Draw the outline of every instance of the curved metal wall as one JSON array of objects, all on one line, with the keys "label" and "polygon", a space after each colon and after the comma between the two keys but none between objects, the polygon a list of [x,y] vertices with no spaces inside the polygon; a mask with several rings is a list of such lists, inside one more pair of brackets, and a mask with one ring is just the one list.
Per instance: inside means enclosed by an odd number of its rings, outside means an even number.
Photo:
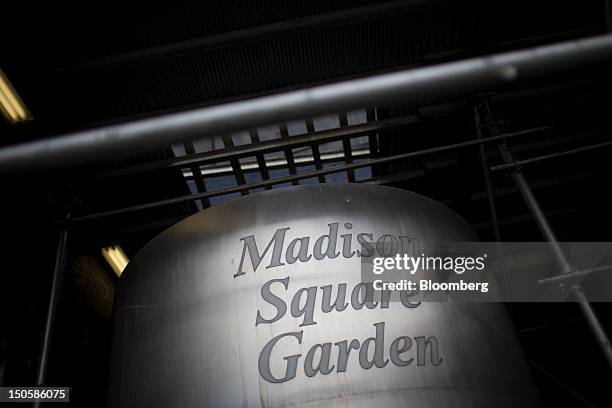
[{"label": "curved metal wall", "polygon": [[110,398],[110,407],[396,407],[413,406],[436,407],[510,407],[535,405],[536,397],[513,330],[501,304],[413,303],[363,304],[355,293],[360,281],[359,242],[383,240],[418,243],[424,248],[436,241],[472,241],[476,239],[467,224],[449,209],[434,201],[403,190],[369,185],[340,184],[299,186],[255,194],[203,211],[173,226],[149,243],[130,263],[120,280],[115,306]]}]

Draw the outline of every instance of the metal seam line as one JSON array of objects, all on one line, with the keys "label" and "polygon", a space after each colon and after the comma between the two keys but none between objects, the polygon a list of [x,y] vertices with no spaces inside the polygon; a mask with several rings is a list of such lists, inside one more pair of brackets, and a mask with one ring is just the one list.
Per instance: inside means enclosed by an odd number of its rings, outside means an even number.
[{"label": "metal seam line", "polygon": [[436,65],[374,76],[245,100],[88,130],[8,147],[0,149],[0,172],[6,172],[63,167],[102,160],[109,157],[129,156],[144,151],[151,151],[190,139],[206,137],[274,123],[383,104],[419,102],[425,96],[430,98],[465,92],[481,90],[536,77],[612,58],[612,34],[593,37]]}]

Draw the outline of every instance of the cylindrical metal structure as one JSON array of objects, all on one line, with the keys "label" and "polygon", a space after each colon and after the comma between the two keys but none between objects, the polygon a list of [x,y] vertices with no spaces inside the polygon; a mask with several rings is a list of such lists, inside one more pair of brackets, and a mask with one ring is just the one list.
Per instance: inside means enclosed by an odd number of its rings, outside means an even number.
[{"label": "cylindrical metal structure", "polygon": [[206,210],[175,225],[153,240],[131,261],[120,280],[116,297],[109,406],[114,407],[386,407],[524,407],[538,404],[526,365],[505,310],[498,304],[439,302],[368,302],[363,300],[360,253],[380,242],[409,246],[426,251],[434,242],[475,241],[474,233],[460,217],[439,203],[407,191],[371,185],[339,184],[297,186],[250,195]]}]

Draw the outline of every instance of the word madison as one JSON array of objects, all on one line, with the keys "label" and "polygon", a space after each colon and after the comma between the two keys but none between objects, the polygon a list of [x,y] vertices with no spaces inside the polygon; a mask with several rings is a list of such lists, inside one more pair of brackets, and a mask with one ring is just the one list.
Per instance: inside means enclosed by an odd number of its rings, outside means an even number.
[{"label": "word madison", "polygon": [[418,239],[405,236],[396,236],[389,234],[383,234],[375,241],[372,233],[357,233],[355,237],[362,250],[353,250],[353,235],[352,230],[353,224],[349,222],[343,224],[347,232],[340,235],[341,241],[341,251],[337,250],[338,246],[339,222],[328,224],[329,230],[327,234],[323,234],[314,241],[312,252],[309,252],[311,237],[299,237],[291,240],[284,251],[287,232],[291,227],[279,228],[275,232],[261,254],[254,235],[247,236],[241,239],[243,247],[240,263],[235,277],[245,274],[244,269],[246,253],[248,252],[253,271],[257,271],[263,259],[272,247],[270,262],[265,268],[268,269],[298,262],[307,262],[311,260],[334,259],[341,255],[345,258],[356,256],[370,257],[377,253],[382,256],[390,256],[400,250],[405,253],[411,250],[417,257],[420,252],[420,243]]},{"label": "word madison", "polygon": [[[382,368],[390,364],[401,367],[415,363],[415,358],[405,355],[415,344],[417,366],[426,366],[428,350],[431,365],[438,366],[443,360],[439,353],[438,339],[434,336],[398,337],[385,346],[385,322],[373,323],[374,336],[361,341],[356,339],[314,344],[303,357],[299,354],[284,356],[280,361],[285,361],[282,373],[273,373],[271,369],[271,359],[277,346],[281,351],[288,345],[294,347],[302,344],[303,338],[308,336],[303,329],[280,334],[269,340],[261,350],[258,361],[259,372],[263,379],[272,383],[282,383],[296,378],[299,365],[303,366],[303,372],[308,377],[346,371],[351,351],[363,369]],[[270,260],[266,269],[302,262],[340,257],[372,256],[376,251],[388,257],[390,251],[396,252],[400,247],[405,251],[411,248],[416,253],[420,252],[419,240],[405,236],[382,235],[375,241],[372,233],[356,233],[356,239],[362,250],[352,250],[353,235],[351,231],[353,224],[346,222],[343,227],[348,231],[340,236],[341,248],[338,248],[339,222],[327,224],[328,233],[317,237],[310,252],[311,237],[301,237],[291,240],[285,249],[286,236],[291,227],[277,229],[261,253],[254,234],[240,239],[243,244],[241,260],[235,278],[244,275],[245,262],[251,261],[252,270],[256,272],[269,252]],[[314,318],[317,295],[321,291],[319,310],[323,313],[342,312],[350,305],[353,310],[373,309],[377,307],[384,309],[389,308],[389,302],[382,297],[380,302],[373,302],[372,285],[361,282],[356,285],[348,296],[346,283],[338,283],[335,299],[332,303],[332,286],[300,288],[296,291],[289,306],[282,300],[288,298],[278,292],[288,290],[290,277],[271,279],[261,286],[261,298],[276,311],[270,316],[266,316],[258,309],[254,325],[275,323],[289,313],[300,327],[317,325]],[[408,309],[418,308],[420,302],[411,303],[408,292],[403,292],[400,297],[403,306]]]}]

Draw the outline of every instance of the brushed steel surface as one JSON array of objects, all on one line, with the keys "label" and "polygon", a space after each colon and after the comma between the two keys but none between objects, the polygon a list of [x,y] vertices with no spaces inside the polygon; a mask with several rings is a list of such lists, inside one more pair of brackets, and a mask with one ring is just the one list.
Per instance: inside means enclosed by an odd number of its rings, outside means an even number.
[{"label": "brushed steel surface", "polygon": [[[374,239],[386,234],[417,238],[424,249],[437,241],[475,241],[475,236],[467,224],[447,207],[421,196],[402,190],[380,186],[349,184],[294,186],[256,194],[207,209],[175,225],[147,244],[128,266],[121,277],[115,301],[109,407],[405,407],[500,407],[535,406],[537,397],[514,332],[503,307],[498,304],[424,303],[411,309],[393,301],[388,308],[354,309],[350,303],[343,311],[322,312],[322,286],[331,285],[334,300],[340,283],[346,283],[347,298],[360,280],[360,258],[343,251],[344,235],[351,233],[352,250],[358,250],[356,234],[371,233]],[[348,354],[345,371],[339,371],[339,347],[335,343],[357,339],[360,344],[377,333],[375,324],[384,323],[383,359],[389,360],[393,341],[402,335],[412,338],[412,348],[403,354],[405,360],[413,358],[412,363],[401,367],[389,361],[384,367],[362,368],[357,349]],[[312,255],[316,240],[331,231],[338,222],[338,257],[287,264],[286,249],[294,238],[309,237],[308,255]],[[260,354],[274,336],[302,332],[302,344],[293,336],[283,337],[270,351],[270,370],[275,379],[282,378],[288,365],[286,357],[299,354],[295,378],[279,383],[268,382],[261,373]],[[253,236],[260,254],[279,230],[285,231],[281,266],[265,268],[274,262],[273,244],[254,272],[248,250],[242,253],[249,236]],[[313,324],[299,326],[309,319],[291,317],[291,303],[296,291],[317,286]],[[303,364],[312,345],[330,343],[330,364],[335,368],[325,375],[320,372],[309,378]],[[262,287],[271,280],[288,278],[287,289],[279,282],[269,285],[271,291],[288,306],[284,316],[273,323],[256,323],[257,313],[270,320],[277,310],[262,298]],[[437,338],[440,363],[435,365],[431,346],[424,349],[425,365],[418,365],[418,336]],[[323,353],[320,346],[313,359],[316,363]],[[376,344],[371,344],[368,356],[371,360]]]}]

